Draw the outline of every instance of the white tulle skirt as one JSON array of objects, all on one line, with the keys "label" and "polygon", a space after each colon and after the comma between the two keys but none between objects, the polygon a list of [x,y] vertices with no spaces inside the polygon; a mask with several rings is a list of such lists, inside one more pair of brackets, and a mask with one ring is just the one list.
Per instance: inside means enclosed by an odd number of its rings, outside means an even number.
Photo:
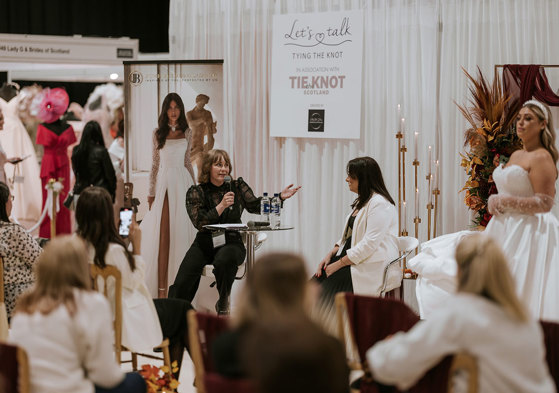
[{"label": "white tulle skirt", "polygon": [[146,264],[146,283],[152,297],[157,298],[158,290],[158,262],[160,227],[165,191],[168,195],[170,239],[168,273],[168,286],[172,284],[182,261],[197,232],[192,223],[187,213],[185,203],[187,190],[193,184],[191,176],[184,167],[180,168],[171,167],[167,168],[161,167],[158,174],[155,199],[150,211],[145,215],[140,226],[142,233],[142,255]]},{"label": "white tulle skirt", "polygon": [[[546,320],[559,321],[559,220],[551,213],[528,215],[513,213],[493,217],[483,234],[493,237],[501,246],[507,258],[511,272],[516,283],[517,293],[534,317]],[[409,261],[408,266],[420,274],[415,287],[422,318],[426,318],[443,304],[456,287],[456,274],[457,270],[454,254],[456,246],[463,237],[474,232],[463,231],[439,237],[423,244],[421,253]]]}]

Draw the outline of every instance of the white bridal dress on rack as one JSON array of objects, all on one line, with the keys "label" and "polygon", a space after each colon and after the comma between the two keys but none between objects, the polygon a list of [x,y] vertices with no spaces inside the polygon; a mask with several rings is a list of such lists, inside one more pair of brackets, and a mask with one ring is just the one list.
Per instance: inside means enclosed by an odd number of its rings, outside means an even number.
[{"label": "white bridal dress on rack", "polygon": [[[7,162],[4,167],[6,178],[10,187],[14,198],[12,216],[23,224],[25,220],[28,224],[34,224],[39,220],[41,211],[42,201],[42,195],[40,174],[40,170],[35,150],[29,135],[18,115],[18,97],[16,96],[7,102],[0,96],[0,105],[4,118],[4,127],[0,134],[0,142],[8,158],[15,157],[26,158],[15,166]],[[10,181],[15,180],[13,184]]]},{"label": "white bridal dress on rack", "polygon": [[150,293],[153,298],[158,298],[158,263],[160,227],[165,192],[168,192],[170,239],[168,273],[168,285],[172,284],[182,261],[197,232],[192,223],[187,213],[185,203],[187,190],[193,185],[193,179],[185,167],[185,160],[191,157],[187,153],[190,143],[190,134],[188,139],[167,139],[163,148],[159,150],[159,166],[156,185],[155,198],[151,208],[146,214],[140,225],[142,232],[142,255],[146,264],[146,282]]},{"label": "white bridal dress on rack", "polygon": [[[533,214],[522,214],[515,211],[492,217],[483,234],[494,238],[504,251],[513,277],[516,283],[517,293],[534,317],[546,320],[559,321],[559,220],[552,212]],[[441,306],[455,290],[457,269],[454,254],[456,246],[463,237],[474,232],[468,230],[438,237],[423,244],[420,253],[408,262],[408,266],[419,274],[416,286],[416,292],[422,318],[428,318],[433,311]],[[517,165],[511,165],[507,167],[498,166],[492,174],[500,195],[509,195],[521,197],[532,197],[534,193],[527,171]]]}]

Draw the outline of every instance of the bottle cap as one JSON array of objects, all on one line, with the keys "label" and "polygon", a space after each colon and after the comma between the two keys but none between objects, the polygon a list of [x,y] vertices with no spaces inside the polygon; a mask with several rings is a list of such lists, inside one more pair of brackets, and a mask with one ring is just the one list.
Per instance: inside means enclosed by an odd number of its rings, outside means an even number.
[{"label": "bottle cap", "polygon": [[279,197],[279,193],[274,193],[274,197]]},{"label": "bottle cap", "polygon": [[269,193],[265,192],[264,191],[263,196],[268,196],[268,194]]}]

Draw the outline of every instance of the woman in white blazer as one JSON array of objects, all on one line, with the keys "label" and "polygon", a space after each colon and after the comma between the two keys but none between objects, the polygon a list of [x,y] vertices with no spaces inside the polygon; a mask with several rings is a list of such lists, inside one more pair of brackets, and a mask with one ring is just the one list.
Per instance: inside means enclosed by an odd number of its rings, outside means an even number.
[{"label": "woman in white blazer", "polygon": [[339,292],[351,292],[362,295],[378,296],[382,288],[383,272],[387,263],[398,256],[398,250],[396,242],[397,232],[397,212],[394,202],[385,186],[381,170],[377,162],[372,157],[359,157],[349,161],[347,165],[347,181],[350,190],[358,195],[351,206],[352,212],[348,215],[341,237],[332,249],[319,264],[315,278],[322,286],[320,306],[320,314],[324,314],[322,318],[330,319],[327,314],[331,315],[335,294]]},{"label": "woman in white blazer", "polygon": [[446,302],[445,306],[434,313],[425,321],[418,322],[408,333],[398,333],[389,338],[374,345],[367,353],[368,363],[374,377],[379,382],[396,385],[400,390],[406,390],[446,355],[465,351],[476,358],[479,372],[478,389],[479,393],[518,392],[551,393],[556,391],[545,360],[544,338],[539,323],[531,317],[515,292],[515,285],[504,256],[499,246],[491,237],[474,234],[462,239],[456,250],[456,260],[458,267],[457,294]]},{"label": "woman in white blazer", "polygon": [[[162,342],[163,337],[169,338],[171,361],[177,360],[179,367],[188,341],[186,321],[186,312],[193,307],[188,302],[178,299],[152,299],[144,281],[145,264],[141,254],[141,231],[135,221],[131,224],[129,237],[133,252],[128,251],[123,240],[119,235],[115,225],[111,195],[102,187],[88,187],[81,192],[76,209],[77,234],[88,243],[91,262],[100,267],[108,265],[116,266],[121,273],[122,281],[122,345],[135,352],[150,351]],[[114,287],[109,284],[110,299],[114,298]]]}]

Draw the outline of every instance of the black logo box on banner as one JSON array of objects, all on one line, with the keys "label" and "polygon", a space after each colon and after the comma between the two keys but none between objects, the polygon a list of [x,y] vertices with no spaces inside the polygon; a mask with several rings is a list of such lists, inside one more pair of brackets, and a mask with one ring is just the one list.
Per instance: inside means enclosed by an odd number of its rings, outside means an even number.
[{"label": "black logo box on banner", "polygon": [[308,114],[308,132],[324,132],[324,128],[325,110],[323,109],[309,109]]}]

